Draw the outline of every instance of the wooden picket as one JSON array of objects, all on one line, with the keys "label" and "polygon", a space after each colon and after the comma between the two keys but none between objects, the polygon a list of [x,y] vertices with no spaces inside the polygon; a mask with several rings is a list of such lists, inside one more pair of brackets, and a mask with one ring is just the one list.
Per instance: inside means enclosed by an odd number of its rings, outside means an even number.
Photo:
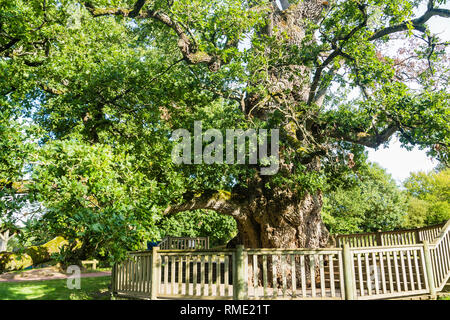
[{"label": "wooden picket", "polygon": [[178,249],[178,250],[191,249],[209,249],[209,237],[166,237],[160,242],[159,246],[161,250]]},{"label": "wooden picket", "polygon": [[249,299],[343,299],[343,292],[341,287],[342,261],[342,249],[319,249],[315,250],[299,249],[248,249],[244,250],[247,273],[248,271],[246,297]]},{"label": "wooden picket", "polygon": [[233,297],[232,276],[232,263],[234,258],[234,254],[233,250],[220,251],[200,250],[187,252],[179,250],[159,250],[159,257],[161,264],[161,279],[157,291],[157,298],[183,298],[206,299],[230,299]]},{"label": "wooden picket", "polygon": [[423,245],[409,245],[405,246],[366,248],[351,249],[354,263],[354,276],[355,292],[357,299],[376,299],[391,297],[423,294],[427,293],[429,289],[425,273],[425,263],[423,249]]},{"label": "wooden picket", "polygon": [[[445,225],[409,230],[365,234],[361,236],[352,235],[339,237],[337,244],[344,247],[320,249],[245,249],[241,246],[236,249],[165,250],[155,247],[152,251],[130,252],[127,260],[114,266],[113,270],[112,285],[114,294],[143,299],[171,298],[192,299],[385,299],[427,294],[433,296],[444,288],[450,276],[450,220]],[[382,242],[387,244],[381,246],[376,244]]]},{"label": "wooden picket", "polygon": [[424,240],[431,241],[435,239],[441,231],[445,224],[444,222],[440,224],[414,229],[399,230],[393,231],[378,232],[336,235],[334,237],[337,247],[342,247],[346,242],[351,247],[367,247],[386,246],[409,245],[422,243]]},{"label": "wooden picket", "polygon": [[438,235],[436,239],[430,243],[430,253],[431,259],[434,278],[435,284],[434,282],[435,287],[438,291],[442,290],[445,285],[450,277],[450,219],[442,230]]},{"label": "wooden picket", "polygon": [[126,261],[121,264],[117,264],[114,266],[113,285],[113,291],[118,293],[127,294],[139,297],[144,297],[150,295],[151,285],[151,274],[152,270],[151,265],[151,260],[152,252],[141,252],[139,253],[131,253]]}]

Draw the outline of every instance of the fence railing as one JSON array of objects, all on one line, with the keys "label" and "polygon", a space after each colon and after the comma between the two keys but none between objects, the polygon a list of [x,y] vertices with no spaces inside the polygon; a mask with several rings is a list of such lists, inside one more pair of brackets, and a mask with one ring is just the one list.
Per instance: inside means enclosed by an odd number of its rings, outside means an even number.
[{"label": "fence railing", "polygon": [[410,229],[391,231],[366,233],[362,233],[342,235],[336,235],[334,236],[337,247],[342,247],[346,242],[351,247],[367,247],[386,246],[405,245],[420,244],[425,240],[430,242],[436,238],[441,231],[445,224],[444,222],[440,224],[414,229]]},{"label": "fence railing", "polygon": [[160,298],[203,299],[383,299],[425,294],[433,296],[444,287],[450,276],[450,221],[444,225],[431,242],[427,240],[435,233],[434,227],[418,230],[424,234],[422,243],[416,244],[381,246],[372,246],[369,241],[368,246],[352,247],[348,242],[343,244],[343,248],[309,249],[245,249],[240,245],[236,249],[164,250],[156,247],[151,251],[129,253],[129,259],[113,268],[112,287],[115,294],[139,298],[156,299]]},{"label": "fence railing", "polygon": [[435,240],[431,242],[429,246],[430,250],[430,255],[434,278],[434,285],[437,291],[441,291],[449,279],[450,277],[450,219],[443,228]]},{"label": "fence railing", "polygon": [[180,250],[189,249],[209,249],[209,237],[165,237],[161,242],[159,246],[162,250],[176,249]]},{"label": "fence railing", "polygon": [[414,246],[382,247],[370,248],[350,249],[352,260],[350,261],[353,270],[352,277],[353,288],[354,294],[357,299],[377,299],[391,297],[410,295],[424,294],[429,292],[429,287],[425,271],[426,270],[423,245],[416,245]]},{"label": "fence railing", "polygon": [[342,249],[325,249],[313,250],[301,249],[297,250],[277,249],[249,249],[244,251],[244,280],[246,280],[244,291],[244,299],[343,299],[343,272]]},{"label": "fence railing", "polygon": [[218,252],[210,251],[181,252],[168,250],[158,252],[160,267],[159,265],[160,273],[159,285],[155,292],[158,298],[181,298],[212,299],[216,298],[225,299],[231,299],[233,296],[233,267],[234,251],[222,251]]},{"label": "fence railing", "polygon": [[155,270],[152,266],[152,251],[145,251],[147,252],[131,253],[129,254],[129,258],[121,264],[115,264],[113,268],[112,283],[113,291],[116,292],[132,296],[138,298],[143,297],[141,298],[149,297],[151,293],[152,275],[152,270]]}]

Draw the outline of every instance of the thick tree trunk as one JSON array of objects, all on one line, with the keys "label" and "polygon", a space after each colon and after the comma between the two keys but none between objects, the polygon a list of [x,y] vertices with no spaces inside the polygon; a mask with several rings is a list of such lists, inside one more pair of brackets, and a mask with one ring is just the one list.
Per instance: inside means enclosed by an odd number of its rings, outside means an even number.
[{"label": "thick tree trunk", "polygon": [[[287,195],[291,192],[281,191],[278,195],[270,198],[266,196],[256,197],[244,211],[246,214],[236,219],[239,232],[236,238],[228,244],[229,248],[241,243],[246,248],[288,248],[292,249],[305,248],[319,248],[332,246],[331,238],[321,218],[322,194],[319,190],[313,194],[307,193],[300,197]],[[277,267],[277,283],[270,286],[279,287],[283,286],[281,262],[277,256],[268,256],[268,277],[272,280],[272,264],[275,263]],[[305,256],[306,284],[308,289],[311,285],[312,281],[316,281],[316,286],[320,285],[319,269],[319,260],[315,261],[316,269],[316,279],[311,279],[309,256]],[[248,257],[249,286],[252,281],[254,272],[251,257]],[[301,270],[297,267],[297,281],[302,278]],[[291,272],[289,265],[284,269],[288,277]],[[262,260],[258,260],[258,269],[262,270]],[[262,286],[262,274],[259,272],[259,281]],[[297,264],[301,264],[298,256],[297,259]],[[296,284],[300,287],[300,281]],[[287,288],[291,288],[290,282]]]},{"label": "thick tree trunk", "polygon": [[3,232],[0,232],[0,252],[8,251],[7,250],[7,246],[10,239],[14,237],[14,234],[10,235],[10,231],[8,230],[7,230]]},{"label": "thick tree trunk", "polygon": [[[280,139],[283,143],[283,152],[279,152],[280,168],[278,175],[288,179],[296,175],[292,162],[304,164],[309,172],[318,172],[320,168],[319,158],[325,151],[322,147],[316,134],[317,128],[313,125],[316,118],[316,108],[306,108],[311,91],[311,79],[313,75],[311,64],[293,59],[290,52],[297,52],[315,39],[309,32],[306,23],[318,21],[324,8],[323,0],[307,0],[287,6],[288,1],[284,1],[283,10],[279,10],[273,1],[267,20],[267,25],[256,33],[264,47],[252,50],[256,56],[261,55],[268,57],[278,56],[276,65],[271,62],[264,66],[258,65],[249,71],[253,75],[248,82],[250,87],[264,87],[265,93],[257,90],[246,95],[242,108],[247,117],[266,121],[277,111],[282,113],[284,117],[280,124]],[[239,181],[243,190],[234,190],[229,201],[224,200],[219,193],[215,196],[206,195],[197,199],[188,199],[186,204],[169,208],[165,214],[196,209],[209,209],[232,216],[236,219],[239,232],[238,236],[230,242],[229,247],[241,244],[248,248],[318,248],[327,246],[329,235],[321,219],[322,195],[320,190],[308,193],[302,191],[307,186],[299,186],[295,188],[274,183],[277,187],[266,188],[266,184],[270,182],[271,176],[262,177],[257,174],[252,181]],[[272,46],[271,38],[277,38],[276,45]],[[298,152],[298,150],[307,150],[307,152]],[[291,159],[284,159],[287,154]]]},{"label": "thick tree trunk", "polygon": [[[240,243],[249,248],[314,248],[325,247],[328,243],[329,234],[321,220],[322,196],[321,191],[299,195],[298,190],[290,190],[289,187],[269,190],[265,188],[265,182],[256,177],[249,191],[249,202],[236,219],[238,224],[239,234],[233,243]],[[267,119],[276,110],[283,110],[287,116],[283,124],[284,134],[282,138],[286,151],[297,157],[296,161],[307,165],[309,171],[320,171],[320,164],[316,155],[324,151],[316,148],[314,138],[301,133],[314,131],[310,124],[315,113],[300,112],[299,106],[308,102],[310,91],[311,68],[304,65],[290,64],[290,55],[285,53],[286,65],[271,66],[267,70],[269,77],[265,78],[264,86],[271,96],[281,96],[281,99],[273,99],[262,105],[259,94],[247,96],[246,104],[247,116]],[[267,29],[259,31],[262,41],[266,36],[279,38],[278,43],[284,43],[285,47],[300,48],[307,44],[305,40],[306,33],[305,24],[307,20],[317,22],[323,9],[323,2],[318,0],[306,0],[297,4],[287,5],[288,1],[283,2],[283,10],[277,10],[274,4],[273,12],[269,15]],[[280,173],[287,177],[295,174],[293,167],[284,159],[280,159],[281,166]],[[314,151],[302,158],[298,157],[296,150],[302,147]],[[269,46],[264,48],[266,57],[277,52],[280,48]]]},{"label": "thick tree trunk", "polygon": [[269,198],[265,197],[257,197],[252,201],[250,206],[244,209],[245,214],[236,219],[239,233],[230,245],[242,244],[247,248],[315,248],[326,247],[328,243],[329,234],[321,219],[322,195],[320,191],[314,194],[306,193],[303,197],[299,198],[294,196],[290,197],[286,196],[286,192],[278,197]]}]

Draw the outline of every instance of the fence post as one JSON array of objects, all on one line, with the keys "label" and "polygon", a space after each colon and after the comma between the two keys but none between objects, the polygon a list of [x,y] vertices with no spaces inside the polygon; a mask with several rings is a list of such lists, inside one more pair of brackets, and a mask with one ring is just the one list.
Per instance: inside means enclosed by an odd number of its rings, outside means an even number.
[{"label": "fence post", "polygon": [[415,241],[416,239],[415,243],[417,244],[420,244],[421,243],[420,238],[420,233],[419,229],[416,229],[415,232]]},{"label": "fence post", "polygon": [[376,237],[377,246],[383,246],[383,240],[381,230],[377,230]]},{"label": "fence post", "polygon": [[434,280],[434,276],[432,267],[432,263],[429,246],[429,242],[427,240],[423,240],[424,258],[425,260],[426,274],[429,286],[430,294],[433,299],[437,298],[436,297],[436,290]]},{"label": "fence post", "polygon": [[150,297],[152,301],[157,299],[159,284],[159,280],[160,276],[161,268],[159,260],[159,248],[157,247],[153,247],[152,249],[151,266],[151,293]]},{"label": "fence post", "polygon": [[353,275],[353,260],[349,245],[348,243],[344,243],[343,250],[343,260],[345,291],[345,299],[348,300],[354,300],[355,298],[354,292]]},{"label": "fence post", "polygon": [[333,238],[334,245],[337,249],[338,248],[340,247],[339,234],[336,234],[332,236]]},{"label": "fence post", "polygon": [[114,298],[114,295],[117,290],[116,287],[117,286],[116,283],[117,267],[117,263],[114,263],[113,268],[112,266],[111,283],[111,297]]},{"label": "fence post", "polygon": [[244,255],[243,251],[244,247],[243,245],[237,245],[234,255],[235,257],[234,261],[235,263],[233,281],[233,300],[244,300],[246,297],[245,286],[244,269],[245,268],[244,261]]}]

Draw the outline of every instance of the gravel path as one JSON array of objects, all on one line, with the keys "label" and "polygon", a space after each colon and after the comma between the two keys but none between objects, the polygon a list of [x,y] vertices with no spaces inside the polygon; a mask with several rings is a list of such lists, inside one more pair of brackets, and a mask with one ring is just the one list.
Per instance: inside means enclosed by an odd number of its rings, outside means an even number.
[{"label": "gravel path", "polygon": [[[62,272],[58,268],[52,267],[46,267],[48,268],[35,269],[26,271],[5,273],[0,275],[0,283],[5,282],[10,282],[33,281],[51,280],[58,279],[66,279],[70,276]],[[99,272],[83,273],[79,276],[82,278],[93,277],[99,277],[112,275],[110,271],[106,271],[104,272]]]}]

